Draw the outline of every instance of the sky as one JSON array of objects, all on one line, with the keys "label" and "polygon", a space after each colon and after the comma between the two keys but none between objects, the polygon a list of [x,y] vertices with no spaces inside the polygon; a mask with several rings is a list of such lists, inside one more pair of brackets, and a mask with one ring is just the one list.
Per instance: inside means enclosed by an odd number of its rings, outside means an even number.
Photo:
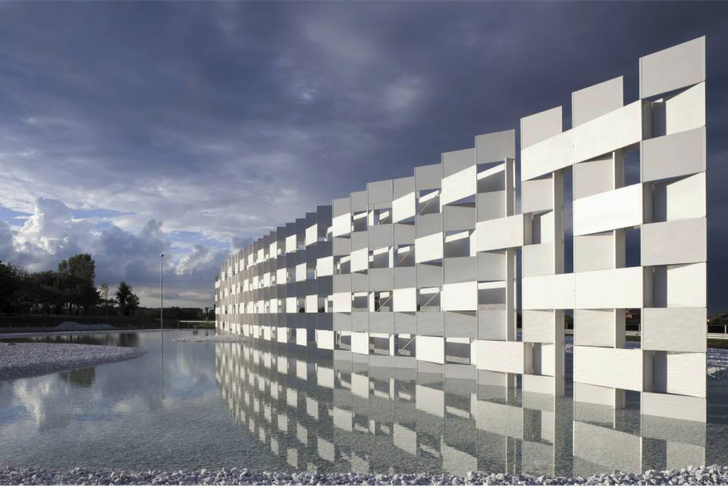
[{"label": "sky", "polygon": [[97,283],[130,282],[144,305],[155,306],[159,300],[160,253],[165,252],[165,305],[212,306],[214,279],[229,252],[325,203],[365,187],[366,182],[409,176],[413,167],[440,162],[440,153],[474,146],[475,135],[518,127],[520,118],[561,105],[569,128],[571,92],[622,75],[625,82],[625,103],[637,100],[638,57],[702,36],[707,35],[709,311],[728,310],[728,190],[728,19],[728,5],[715,2],[425,2],[22,2],[0,1],[0,258],[36,270],[55,268],[60,260],[79,252],[91,252],[97,264]]}]

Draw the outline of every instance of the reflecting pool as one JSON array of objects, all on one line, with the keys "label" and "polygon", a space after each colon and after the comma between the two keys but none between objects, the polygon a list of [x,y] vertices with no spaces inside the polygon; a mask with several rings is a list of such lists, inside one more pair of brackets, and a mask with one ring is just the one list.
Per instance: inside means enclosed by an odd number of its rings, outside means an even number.
[{"label": "reflecting pool", "polygon": [[[395,366],[371,366],[366,356],[308,354],[300,349],[281,349],[270,343],[187,343],[174,340],[200,331],[137,332],[48,337],[43,340],[142,347],[148,354],[134,360],[0,383],[0,465],[56,467],[94,466],[142,469],[245,467],[256,470],[316,470],[328,472],[403,472],[418,471],[464,473],[472,470],[573,476],[620,470],[636,472],[648,469],[728,462],[728,381],[709,381],[708,424],[640,416],[638,396],[628,395],[626,409],[616,410],[572,402],[569,396],[559,399],[477,384],[463,373],[401,361]],[[567,383],[571,382],[570,357],[567,353]]]}]

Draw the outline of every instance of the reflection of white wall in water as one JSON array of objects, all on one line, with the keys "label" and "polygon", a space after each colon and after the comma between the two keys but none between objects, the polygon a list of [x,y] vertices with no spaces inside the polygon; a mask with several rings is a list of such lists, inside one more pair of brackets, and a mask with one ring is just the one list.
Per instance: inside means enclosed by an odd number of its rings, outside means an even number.
[{"label": "reflection of white wall in water", "polygon": [[[430,467],[457,474],[479,469],[490,472],[519,471],[531,474],[563,474],[561,462],[573,455],[573,476],[600,473],[616,469],[637,472],[656,465],[651,457],[657,444],[663,465],[676,468],[705,463],[706,424],[649,416],[643,416],[637,429],[627,423],[616,426],[615,409],[586,403],[576,403],[573,410],[573,435],[570,413],[552,396],[524,392],[519,403],[502,403],[507,389],[460,384],[445,391],[441,387],[449,382],[442,377],[428,376],[420,384],[417,372],[404,376],[401,369],[359,366],[359,372],[352,372],[352,363],[327,359],[294,360],[291,367],[285,350],[256,349],[254,345],[233,344],[216,346],[216,373],[221,392],[234,417],[277,456],[296,467],[328,464],[360,471],[368,469],[380,472],[398,464],[421,467],[420,460],[425,459]],[[565,432],[573,439],[573,450],[564,449]],[[308,383],[303,383],[300,369],[310,370]]]},{"label": "reflection of white wall in water", "polygon": [[[625,404],[625,389],[642,393],[642,414],[706,421],[706,172],[705,37],[639,59],[640,99],[625,104],[622,76],[572,93],[571,128],[564,130],[562,106],[522,118],[520,125],[520,156],[516,151],[515,129],[476,136],[473,148],[443,153],[440,164],[417,167],[411,177],[377,182],[274,230],[230,257],[216,282],[217,326],[221,329],[299,347],[332,350],[337,357],[359,357],[381,366],[441,366],[446,376],[460,376],[468,366],[482,384],[515,386],[519,374],[524,392],[564,395],[564,311],[573,310],[575,323],[574,394],[576,401],[619,408]],[[642,349],[625,350],[625,318],[627,309],[641,309]],[[564,262],[565,214],[573,216],[573,272]],[[522,334],[516,333],[516,261],[521,252]],[[521,212],[516,212],[516,167],[519,163]],[[632,233],[639,239],[639,256],[626,243]],[[572,200],[565,200],[570,181]]]}]

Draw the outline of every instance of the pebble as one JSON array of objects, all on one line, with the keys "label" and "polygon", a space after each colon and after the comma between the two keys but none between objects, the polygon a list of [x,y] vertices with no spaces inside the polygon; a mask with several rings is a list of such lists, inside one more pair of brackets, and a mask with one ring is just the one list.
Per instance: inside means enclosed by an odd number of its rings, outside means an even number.
[{"label": "pebble", "polygon": [[216,470],[202,469],[198,471],[191,470],[134,472],[105,469],[81,468],[58,470],[31,468],[0,467],[0,484],[7,485],[34,484],[87,484],[91,485],[114,484],[134,485],[147,484],[230,484],[239,485],[278,484],[284,485],[295,484],[354,484],[358,485],[377,484],[470,484],[474,485],[491,484],[497,485],[508,484],[575,484],[579,485],[620,484],[634,485],[643,484],[728,484],[728,467],[714,465],[706,467],[693,467],[677,470],[649,471],[639,474],[620,472],[573,478],[514,474],[470,472],[463,476],[444,474],[369,474],[304,472],[292,473],[271,472],[249,473],[247,469],[227,468]]}]

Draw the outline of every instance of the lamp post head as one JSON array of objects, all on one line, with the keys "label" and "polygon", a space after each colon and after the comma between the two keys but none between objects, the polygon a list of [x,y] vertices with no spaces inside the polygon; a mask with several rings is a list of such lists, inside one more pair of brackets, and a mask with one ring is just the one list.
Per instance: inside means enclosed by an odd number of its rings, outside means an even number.
[{"label": "lamp post head", "polygon": [[160,253],[160,258],[163,258],[165,256],[163,252],[161,255]]}]

